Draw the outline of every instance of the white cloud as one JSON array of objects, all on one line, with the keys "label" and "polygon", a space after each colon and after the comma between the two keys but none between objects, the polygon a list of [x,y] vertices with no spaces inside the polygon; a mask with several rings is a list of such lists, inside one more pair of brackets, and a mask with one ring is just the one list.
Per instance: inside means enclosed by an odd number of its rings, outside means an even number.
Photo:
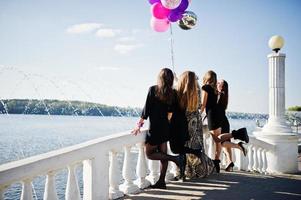
[{"label": "white cloud", "polygon": [[143,46],[142,44],[136,44],[132,45],[128,44],[117,44],[114,46],[114,50],[122,54],[126,54],[134,50]]},{"label": "white cloud", "polygon": [[129,36],[124,36],[126,37],[122,37],[117,40],[120,42],[132,42],[136,40],[135,37]]},{"label": "white cloud", "polygon": [[117,29],[100,29],[96,32],[96,36],[98,37],[105,38],[110,38],[114,37],[118,34],[121,33],[121,30]]},{"label": "white cloud", "polygon": [[100,28],[100,27],[104,26],[102,24],[98,23],[83,23],[81,24],[76,24],[71,26],[66,29],[66,32],[71,34],[75,34],[88,33]]}]

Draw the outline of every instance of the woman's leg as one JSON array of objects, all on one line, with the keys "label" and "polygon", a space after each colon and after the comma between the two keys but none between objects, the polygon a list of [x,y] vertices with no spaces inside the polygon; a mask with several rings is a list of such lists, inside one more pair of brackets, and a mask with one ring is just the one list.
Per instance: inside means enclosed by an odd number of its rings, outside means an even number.
[{"label": "woman's leg", "polygon": [[221,141],[219,137],[221,133],[221,128],[216,129],[211,131],[210,132],[215,142],[216,146],[215,156],[215,160],[219,160],[221,151]]},{"label": "woman's leg", "polygon": [[232,138],[241,140],[247,143],[249,142],[249,139],[246,128],[242,128],[240,129],[231,131],[233,132],[231,133],[224,133],[219,135],[218,138],[214,138],[215,141],[218,141],[223,142],[228,140]]},{"label": "woman's leg", "polygon": [[231,148],[237,148],[241,150],[242,150],[240,146],[238,144],[227,141],[226,141],[222,143],[222,146],[226,148],[227,149],[231,150]]},{"label": "woman's leg", "polygon": [[232,148],[236,148],[242,151],[242,152],[246,157],[247,151],[247,149],[243,146],[242,142],[238,143],[238,144],[227,141],[223,142],[222,145],[223,147],[231,149]]},{"label": "woman's leg", "polygon": [[233,162],[232,157],[232,151],[231,147],[227,147],[223,144],[225,143],[227,142],[225,142],[221,144],[223,145],[222,146],[224,147],[226,156],[228,159],[228,163],[232,163]]},{"label": "woman's leg", "polygon": [[[145,152],[148,159],[153,160],[163,160],[175,162],[178,166],[179,164],[179,162],[176,156],[172,156],[167,154],[165,150],[165,152],[162,152],[161,149],[164,149],[164,144],[166,147],[166,143],[163,143],[159,145],[151,145],[147,143],[145,146]],[[159,149],[160,151],[158,151],[158,147]],[[162,147],[160,146],[163,145]]]},{"label": "woman's leg", "polygon": [[[160,160],[161,165],[160,169],[160,173],[159,182],[163,183],[164,182],[165,184],[165,177],[168,165],[168,160]],[[161,144],[160,143],[160,147],[159,145],[160,152],[167,154],[167,144],[165,143]]]}]

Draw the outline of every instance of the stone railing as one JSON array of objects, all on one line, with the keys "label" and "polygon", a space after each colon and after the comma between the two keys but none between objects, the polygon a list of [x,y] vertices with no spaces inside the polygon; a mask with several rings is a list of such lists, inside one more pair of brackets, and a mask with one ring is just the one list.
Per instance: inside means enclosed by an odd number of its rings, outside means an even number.
[{"label": "stone railing", "polygon": [[[78,166],[82,164],[83,188],[83,199],[114,199],[122,197],[125,194],[135,193],[155,182],[159,176],[159,161],[149,161],[149,167],[147,167],[147,161],[144,151],[144,141],[146,130],[137,136],[134,136],[127,132],[111,135],[79,144],[21,160],[1,165],[0,168],[0,199],[4,199],[4,193],[9,186],[15,183],[21,183],[22,187],[21,200],[33,199],[32,184],[33,179],[38,176],[46,176],[44,192],[44,199],[53,200],[58,199],[56,190],[55,177],[57,173],[67,168],[68,172],[67,182],[65,194],[66,199],[74,200],[81,199],[79,185],[75,171]],[[177,170],[175,165],[170,165],[168,170],[167,177],[174,177]],[[117,154],[122,152],[123,158],[123,165]],[[135,153],[137,157],[132,157]],[[122,173],[120,170],[122,164]]]},{"label": "stone railing", "polygon": [[[4,199],[4,194],[8,187],[15,183],[21,183],[22,187],[21,200],[33,199],[32,184],[33,179],[38,176],[46,176],[44,192],[44,199],[53,200],[58,199],[56,190],[55,175],[64,169],[68,169],[67,183],[65,194],[66,199],[74,200],[81,199],[79,185],[75,171],[81,165],[83,169],[82,171],[83,181],[83,199],[116,199],[128,194],[138,193],[143,189],[154,183],[158,180],[160,166],[159,161],[151,161],[146,158],[144,151],[144,141],[146,130],[137,136],[130,135],[129,131],[100,138],[79,144],[21,160],[1,165],[0,168],[0,199]],[[268,173],[267,152],[274,151],[275,146],[250,136],[250,141],[248,145],[248,153],[246,157],[242,154],[240,150],[235,149],[233,154],[236,170],[253,171],[263,173]],[[212,158],[214,151],[214,147],[212,138],[208,132],[204,128],[204,144],[206,153]],[[174,163],[169,163],[166,180],[173,178],[178,173],[178,169]],[[222,165],[226,165],[225,156],[222,156]],[[120,156],[123,155],[123,162]]]}]

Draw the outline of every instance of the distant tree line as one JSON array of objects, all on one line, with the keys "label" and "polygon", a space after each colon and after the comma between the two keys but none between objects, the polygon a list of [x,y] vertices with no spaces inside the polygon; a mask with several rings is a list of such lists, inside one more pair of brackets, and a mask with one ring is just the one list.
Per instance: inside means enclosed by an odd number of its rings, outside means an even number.
[{"label": "distant tree line", "polygon": [[9,100],[5,99],[0,101],[0,113],[5,114],[7,113],[12,114],[25,114],[58,115],[68,115],[91,116],[139,116],[141,112],[141,108],[134,108],[128,107],[126,108],[122,107],[110,106],[102,104],[88,102],[76,101],[71,101],[51,100],[45,99],[47,100],[25,99],[11,99]]},{"label": "distant tree line", "polygon": [[293,107],[289,107],[288,110],[289,111],[301,111],[301,106],[291,106]]},{"label": "distant tree line", "polygon": [[[138,108],[110,106],[102,104],[88,102],[78,101],[51,100],[47,99],[45,100],[29,99],[2,99],[0,102],[0,114],[30,114],[53,115],[67,115],[90,116],[123,116],[136,117],[140,116],[141,112],[141,108]],[[238,112],[227,112],[227,116],[232,119],[247,119],[254,120],[258,119],[267,120],[269,115],[265,114],[247,113]],[[295,112],[296,110],[300,111],[301,107],[299,106],[289,107],[289,112],[286,113],[286,117],[288,121],[292,124],[297,122],[300,126],[301,122],[301,113]]]}]

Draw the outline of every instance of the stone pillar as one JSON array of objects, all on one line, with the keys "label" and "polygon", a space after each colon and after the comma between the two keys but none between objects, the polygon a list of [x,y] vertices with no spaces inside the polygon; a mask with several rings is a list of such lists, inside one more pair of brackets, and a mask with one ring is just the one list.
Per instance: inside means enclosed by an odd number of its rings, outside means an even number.
[{"label": "stone pillar", "polygon": [[286,124],[285,119],[285,59],[286,55],[281,53],[272,53],[268,55],[269,67],[269,116],[268,123],[264,126],[263,131],[267,134],[280,133],[287,134],[292,132],[292,129]]},{"label": "stone pillar", "polygon": [[256,138],[277,146],[274,150],[265,149],[267,152],[267,172],[272,173],[293,173],[298,171],[297,161],[298,153],[298,136],[292,132],[292,129],[286,124],[285,117],[285,54],[274,52],[268,55],[269,65],[269,117],[268,122],[261,130],[253,132]]}]

